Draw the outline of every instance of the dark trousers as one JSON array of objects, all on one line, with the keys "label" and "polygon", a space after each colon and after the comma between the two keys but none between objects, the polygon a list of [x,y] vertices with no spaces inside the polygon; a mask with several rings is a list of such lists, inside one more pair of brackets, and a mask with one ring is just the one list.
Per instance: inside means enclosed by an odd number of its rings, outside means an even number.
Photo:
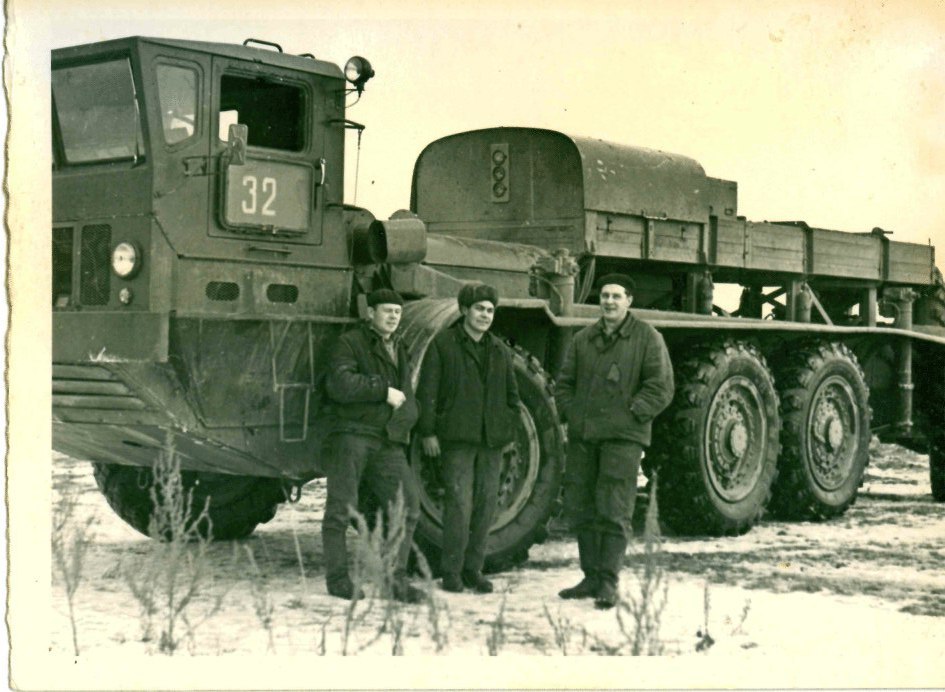
[{"label": "dark trousers", "polygon": [[569,443],[565,477],[565,508],[574,532],[594,531],[604,536],[618,536],[628,541],[632,534],[631,521],[636,494],[637,475],[639,470],[643,449],[639,443],[616,440],[592,441],[572,439]]},{"label": "dark trousers", "polygon": [[441,454],[442,474],[444,485],[442,569],[444,574],[478,573],[482,570],[487,539],[495,513],[503,449],[469,444],[445,443]]},{"label": "dark trousers", "polygon": [[348,577],[346,534],[350,521],[349,508],[357,511],[359,486],[363,480],[375,495],[383,508],[387,509],[396,499],[398,491],[402,491],[406,517],[403,541],[400,546],[395,569],[402,571],[406,569],[413,536],[419,517],[419,492],[414,474],[407,462],[404,446],[379,437],[348,433],[334,433],[326,442],[327,501],[323,519],[322,533],[326,568],[326,580],[330,585]]}]

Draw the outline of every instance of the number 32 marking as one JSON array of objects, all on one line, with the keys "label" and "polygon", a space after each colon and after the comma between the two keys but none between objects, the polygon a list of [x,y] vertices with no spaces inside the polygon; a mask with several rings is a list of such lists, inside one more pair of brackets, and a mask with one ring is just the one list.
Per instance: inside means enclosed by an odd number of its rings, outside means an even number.
[{"label": "number 32 marking", "polygon": [[241,205],[242,212],[249,215],[257,214],[258,191],[261,186],[262,196],[268,195],[261,207],[260,212],[262,216],[276,216],[276,212],[272,207],[276,197],[277,191],[277,182],[275,178],[271,177],[264,177],[260,186],[258,178],[252,175],[245,175],[242,179],[243,187],[248,189],[249,199],[242,200]]}]

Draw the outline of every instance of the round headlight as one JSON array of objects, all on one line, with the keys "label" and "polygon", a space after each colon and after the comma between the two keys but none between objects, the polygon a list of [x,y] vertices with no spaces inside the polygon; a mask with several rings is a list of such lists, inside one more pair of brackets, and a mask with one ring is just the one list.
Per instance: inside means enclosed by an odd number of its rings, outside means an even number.
[{"label": "round headlight", "polygon": [[136,246],[132,243],[128,242],[121,242],[115,246],[112,252],[111,259],[111,266],[116,275],[122,278],[130,278],[138,271],[141,262],[141,258]]},{"label": "round headlight", "polygon": [[374,71],[369,61],[361,56],[355,56],[347,61],[344,72],[346,80],[353,84],[359,92],[363,89],[365,83],[375,75]]}]

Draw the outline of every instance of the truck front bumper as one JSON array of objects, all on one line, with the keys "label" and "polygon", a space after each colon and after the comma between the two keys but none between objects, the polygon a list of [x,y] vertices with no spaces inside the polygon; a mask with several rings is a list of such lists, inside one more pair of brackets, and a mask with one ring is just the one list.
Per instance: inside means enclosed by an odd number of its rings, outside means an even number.
[{"label": "truck front bumper", "polygon": [[168,331],[169,319],[167,314],[137,312],[54,311],[52,315],[52,361],[60,363],[81,363],[139,361],[162,363],[168,360]]}]

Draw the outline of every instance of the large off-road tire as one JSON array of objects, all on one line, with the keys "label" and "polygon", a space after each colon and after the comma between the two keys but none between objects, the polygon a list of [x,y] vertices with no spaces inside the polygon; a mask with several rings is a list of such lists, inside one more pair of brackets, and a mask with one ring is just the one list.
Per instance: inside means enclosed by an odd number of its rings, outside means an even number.
[{"label": "large off-road tire", "polygon": [[652,445],[648,453],[659,472],[658,497],[661,521],[676,533],[708,535],[740,534],[750,529],[763,514],[777,470],[780,424],[778,400],[772,376],[757,348],[744,341],[726,340],[688,350],[689,355],[675,365],[676,392],[670,407],[655,420]]},{"label": "large off-road tire", "polygon": [[[209,497],[208,513],[210,518],[209,535],[206,522],[197,523],[197,528],[202,534],[215,540],[226,540],[243,538],[251,534],[257,525],[273,518],[278,504],[286,500],[282,482],[277,479],[184,471],[181,476],[185,492],[192,491],[192,514],[198,515]],[[150,535],[149,528],[153,505],[150,490],[154,479],[150,468],[101,463],[93,463],[95,481],[111,507],[124,521],[143,534]]]},{"label": "large off-road tire", "polygon": [[[550,386],[549,378],[536,359],[521,349],[513,348],[512,358],[521,400],[514,441],[503,453],[497,509],[486,550],[486,571],[497,571],[526,560],[529,546],[544,540],[547,534],[547,523],[558,505],[564,463],[565,441]],[[415,440],[411,452],[411,463],[418,473],[421,487],[421,516],[414,538],[435,573],[440,567],[439,556],[442,543],[442,506],[443,490],[436,462],[423,456],[419,440]]]},{"label": "large off-road tire", "polygon": [[869,459],[870,423],[869,390],[857,358],[849,348],[838,342],[820,342],[792,350],[775,368],[782,408],[781,454],[779,476],[774,486],[770,509],[777,516],[790,519],[819,520],[840,515],[854,502]]}]

